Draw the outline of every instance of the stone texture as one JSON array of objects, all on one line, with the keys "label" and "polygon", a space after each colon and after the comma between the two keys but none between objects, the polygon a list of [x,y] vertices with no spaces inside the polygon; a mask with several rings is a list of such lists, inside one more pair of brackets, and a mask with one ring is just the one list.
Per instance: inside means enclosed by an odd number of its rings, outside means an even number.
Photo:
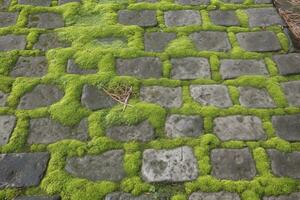
[{"label": "stone texture", "polygon": [[144,36],[144,39],[145,51],[156,52],[163,52],[164,50],[167,46],[172,40],[176,39],[176,33],[157,32],[146,32]]},{"label": "stone texture", "polygon": [[11,0],[3,0],[1,1],[0,2],[0,11],[4,11],[7,10],[10,4]]},{"label": "stone texture", "polygon": [[288,82],[285,82],[281,84],[282,87],[287,100],[289,104],[289,105],[293,106],[300,107],[300,81],[292,81]]},{"label": "stone texture", "polygon": [[204,5],[202,4],[206,5],[210,3],[210,0],[175,0],[175,3],[183,5]]},{"label": "stone texture", "polygon": [[68,3],[77,2],[81,2],[81,0],[58,0],[58,5],[62,5]]},{"label": "stone texture", "polygon": [[272,0],[255,0],[255,4],[271,4],[272,2]]},{"label": "stone texture", "polygon": [[274,32],[266,31],[260,31],[258,32],[245,32],[236,34],[237,40],[241,47],[247,51],[267,52],[268,51],[277,51],[281,50],[281,46]]},{"label": "stone texture", "polygon": [[252,27],[260,26],[263,27],[274,25],[284,25],[284,23],[283,21],[277,12],[275,8],[271,7],[273,8],[259,8],[247,9],[246,12],[248,14],[249,20],[249,26]]},{"label": "stone texture", "polygon": [[228,179],[233,180],[252,179],[256,174],[255,162],[248,148],[243,148],[245,149],[213,149],[211,153],[212,173],[212,175],[219,179]]},{"label": "stone texture", "polygon": [[300,74],[300,63],[299,65],[300,57],[300,53],[290,53],[292,54],[277,55],[273,56],[273,59],[276,63],[278,68],[281,75],[287,75]]},{"label": "stone texture", "polygon": [[12,133],[16,124],[16,117],[12,115],[0,115],[0,146],[7,144]]},{"label": "stone texture", "polygon": [[20,56],[18,59],[16,64],[10,73],[10,76],[17,77],[23,76],[26,77],[41,77],[47,74],[48,69],[48,65],[47,60],[45,56],[41,56],[33,57],[29,56],[23,57],[25,56]]},{"label": "stone texture", "polygon": [[10,34],[8,35],[0,36],[0,51],[4,51],[19,50],[24,50],[26,45],[26,36],[22,35],[14,35]]},{"label": "stone texture", "polygon": [[146,142],[152,140],[154,137],[154,129],[151,124],[147,121],[144,121],[140,123],[135,125],[130,125],[114,126],[110,128],[107,129],[106,134],[109,137],[115,140],[122,141],[122,142],[133,141],[133,140],[141,142]]},{"label": "stone texture", "polygon": [[272,172],[277,176],[289,177],[291,178],[300,179],[300,170],[299,172],[300,164],[300,152],[285,153],[274,149],[267,150],[271,163]]},{"label": "stone texture", "polygon": [[232,4],[230,3],[235,4],[241,4],[245,1],[243,0],[222,0],[222,2],[227,3],[229,3]]},{"label": "stone texture", "polygon": [[114,100],[101,89],[99,89],[95,86],[85,84],[87,85],[84,85],[82,94],[81,99],[81,104],[91,110],[95,110],[108,108],[112,107],[118,103]]},{"label": "stone texture", "polygon": [[172,88],[160,86],[148,86],[146,87],[142,87],[140,92],[140,96],[141,100],[146,102],[159,104],[160,106],[168,108],[177,108],[181,107],[182,103],[182,90],[180,87]]},{"label": "stone texture", "polygon": [[60,196],[22,196],[14,198],[14,200],[61,200]]},{"label": "stone texture", "polygon": [[10,26],[15,25],[18,17],[18,13],[14,12],[0,12],[0,28],[2,27],[6,27]]},{"label": "stone texture", "polygon": [[140,58],[122,59],[117,59],[116,64],[116,70],[119,75],[126,76],[134,76],[140,78],[160,78],[162,75],[162,63],[159,57],[138,57]]},{"label": "stone texture", "polygon": [[262,126],[262,122],[261,121],[258,117],[254,116],[248,116],[237,115],[233,116],[219,117],[214,119],[214,132],[222,141],[235,140],[245,140],[243,141],[252,140],[261,140],[266,139],[266,136]]},{"label": "stone texture", "polygon": [[300,198],[300,192],[296,193],[293,193],[289,195],[272,196],[270,197],[263,197],[263,200],[299,200]]},{"label": "stone texture", "polygon": [[58,37],[56,33],[44,33],[40,35],[38,40],[36,44],[34,44],[33,48],[36,49],[40,49],[42,51],[47,51],[51,49],[60,48],[64,48],[70,45],[65,42],[61,41]]},{"label": "stone texture", "polygon": [[275,130],[276,135],[285,140],[290,141],[300,141],[300,114],[294,114],[294,115],[274,116],[272,118],[272,123]]},{"label": "stone texture", "polygon": [[242,105],[247,107],[256,108],[271,108],[276,107],[276,106],[273,100],[269,94],[266,89],[261,89],[250,87],[239,87],[240,96],[239,100],[241,104]]},{"label": "stone texture", "polygon": [[212,31],[199,31],[201,32],[196,32],[191,34],[190,37],[195,45],[197,50],[202,51],[218,51],[225,52],[230,50],[231,48],[231,46],[226,32]]},{"label": "stone texture", "polygon": [[30,14],[28,18],[28,27],[35,28],[39,28],[52,29],[59,28],[64,26],[64,22],[63,18],[61,14],[56,13],[44,12],[46,13],[42,13]]},{"label": "stone texture", "polygon": [[0,154],[0,188],[4,188],[9,187],[13,188],[18,187],[24,187],[37,186],[40,182],[43,177],[46,170],[47,165],[49,158],[49,154],[45,152],[39,152],[35,153],[18,153],[4,154]]},{"label": "stone texture", "polygon": [[18,109],[26,109],[24,110],[32,109],[49,106],[57,102],[64,96],[64,92],[54,85],[40,84],[36,86],[32,89],[33,90],[26,93],[21,97],[20,102],[18,106]]},{"label": "stone texture", "polygon": [[227,26],[239,26],[240,24],[238,17],[236,15],[235,11],[228,11],[216,10],[212,10],[214,11],[210,11],[209,14],[210,17],[212,22],[216,25]]},{"label": "stone texture", "polygon": [[113,181],[118,181],[122,180],[125,176],[125,172],[123,168],[123,164],[124,150],[112,150],[104,153],[100,155],[87,155],[83,157],[76,157],[68,158],[65,168],[66,171],[75,177],[84,178],[94,181],[102,180]]},{"label": "stone texture", "polygon": [[120,10],[118,13],[118,21],[120,24],[129,25],[136,25],[144,27],[155,26],[157,25],[156,12],[157,11],[151,10]]},{"label": "stone texture", "polygon": [[51,0],[18,0],[18,4],[28,5],[37,6],[50,6],[51,4]]},{"label": "stone texture", "polygon": [[168,115],[165,126],[166,135],[173,138],[178,137],[197,137],[201,135],[203,131],[204,127],[204,123],[202,117],[198,116],[189,116],[174,114],[169,116]]},{"label": "stone texture", "polygon": [[0,107],[7,105],[6,104],[7,99],[8,95],[9,94],[3,93],[5,92],[0,91]]},{"label": "stone texture", "polygon": [[184,58],[172,58],[171,61],[172,68],[171,71],[171,78],[174,79],[184,80],[187,79],[193,79],[204,78],[211,79],[210,66],[208,59],[204,58],[196,57],[186,57]]},{"label": "stone texture", "polygon": [[181,26],[200,25],[201,25],[201,17],[199,11],[191,10],[176,10],[172,11],[168,11],[164,13],[164,17],[165,23],[167,27]]},{"label": "stone texture", "polygon": [[75,59],[69,59],[67,63],[67,73],[74,74],[78,74],[82,75],[89,74],[93,74],[97,73],[98,70],[96,69],[85,69],[80,67],[74,60]]},{"label": "stone texture", "polygon": [[143,152],[142,173],[143,179],[148,182],[180,182],[194,180],[198,177],[198,170],[197,161],[195,157],[191,148],[187,146],[181,147],[169,150],[160,150],[148,149]]},{"label": "stone texture", "polygon": [[268,75],[268,72],[264,63],[262,60],[253,60],[227,59],[223,59],[225,60],[221,60],[220,71],[221,75],[223,79],[230,79],[245,75]]},{"label": "stone texture", "polygon": [[102,48],[113,48],[111,47],[118,48],[124,48],[128,46],[128,44],[127,46],[128,41],[126,37],[118,36],[120,37],[116,36],[107,36],[109,37],[105,37],[97,38],[96,41],[97,44],[101,45]]},{"label": "stone texture", "polygon": [[156,199],[153,195],[149,194],[143,194],[139,196],[133,196],[133,195],[129,193],[119,192],[113,192],[115,193],[111,193],[107,195],[106,196],[104,200],[154,200]]},{"label": "stone texture", "polygon": [[229,107],[233,105],[230,97],[229,94],[227,87],[223,85],[191,85],[190,88],[190,92],[193,99],[198,102],[205,106],[211,105],[216,107],[225,108]]},{"label": "stone texture", "polygon": [[232,193],[223,191],[221,192],[206,193],[204,192],[195,192],[190,195],[189,200],[240,200],[240,198],[238,194],[236,193]]}]

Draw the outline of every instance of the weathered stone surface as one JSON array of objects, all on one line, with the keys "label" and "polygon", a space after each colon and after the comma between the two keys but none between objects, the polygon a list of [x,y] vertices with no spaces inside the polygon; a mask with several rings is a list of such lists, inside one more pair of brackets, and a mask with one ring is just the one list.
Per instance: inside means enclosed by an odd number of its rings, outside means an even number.
[{"label": "weathered stone surface", "polygon": [[249,20],[249,26],[252,27],[260,26],[264,27],[274,25],[284,25],[284,23],[280,16],[278,14],[275,8],[271,7],[273,8],[259,8],[247,9],[246,12],[248,14]]},{"label": "weathered stone surface", "polygon": [[294,115],[274,116],[272,118],[272,122],[273,126],[275,129],[275,133],[281,138],[288,141],[300,141],[300,114],[294,114]]},{"label": "weathered stone surface", "polygon": [[81,0],[58,0],[58,5],[62,5],[67,3],[76,2],[81,2]]},{"label": "weathered stone surface", "polygon": [[82,94],[81,99],[81,104],[91,110],[95,110],[108,108],[112,107],[118,103],[114,100],[101,89],[99,89],[95,86],[91,85],[84,85]]},{"label": "weathered stone surface", "polygon": [[201,32],[196,32],[191,34],[190,37],[194,43],[197,49],[197,50],[202,51],[206,51],[204,50],[211,51],[220,51],[224,52],[230,50],[231,48],[231,46],[226,32],[212,31],[199,31]]},{"label": "weathered stone surface", "polygon": [[300,192],[296,193],[293,193],[289,195],[272,196],[270,197],[263,197],[263,200],[296,200],[300,199]]},{"label": "weathered stone surface", "polygon": [[270,158],[272,171],[276,176],[280,176],[289,177],[291,178],[300,179],[300,170],[299,172],[300,164],[300,152],[285,153],[274,149],[267,150],[267,151]]},{"label": "weathered stone surface", "polygon": [[53,120],[49,118],[38,118],[34,119],[30,119],[29,130],[29,135],[27,139],[27,143],[30,144],[47,144],[56,142],[60,140],[67,139],[87,140],[88,138],[88,122],[87,118],[83,119],[78,125],[73,127],[65,126],[56,121]]},{"label": "weathered stone surface", "polygon": [[5,106],[6,104],[7,99],[8,95],[9,94],[3,93],[5,92],[0,91],[0,106]]},{"label": "weathered stone surface", "polygon": [[187,79],[193,79],[204,78],[211,79],[210,66],[208,59],[204,58],[196,57],[186,57],[184,58],[172,58],[171,61],[172,68],[171,71],[171,78],[174,79],[178,79],[182,80]]},{"label": "weathered stone surface", "polygon": [[100,155],[90,156],[92,155],[87,155],[83,157],[73,157],[67,159],[67,163],[64,169],[71,174],[76,177],[88,179],[94,181],[103,180],[114,181],[118,181],[122,180],[125,176],[125,172],[123,168],[123,164],[124,150],[112,150],[104,153]]},{"label": "weathered stone surface", "polygon": [[146,32],[144,36],[144,39],[145,51],[158,52],[163,52],[166,47],[172,40],[176,39],[176,33],[157,32]]},{"label": "weathered stone surface", "polygon": [[75,59],[69,59],[67,65],[67,73],[74,74],[83,74],[81,75],[88,74],[92,74],[97,73],[98,70],[96,69],[85,69],[80,67],[74,60]]},{"label": "weathered stone surface", "polygon": [[247,75],[268,75],[268,72],[264,63],[262,60],[253,60],[227,59],[223,59],[225,60],[221,60],[220,71],[221,75],[223,79],[227,79],[236,78],[240,76]]},{"label": "weathered stone surface", "polygon": [[11,26],[15,24],[16,24],[17,19],[18,17],[18,13],[14,12],[0,12],[0,27],[6,27]]},{"label": "weathered stone surface", "polygon": [[256,174],[255,162],[254,161],[250,152],[248,148],[243,148],[245,149],[213,149],[211,153],[212,171],[212,175],[220,179],[240,180],[243,179],[252,179]]},{"label": "weathered stone surface", "polygon": [[159,57],[138,57],[140,58],[122,59],[117,59],[116,64],[116,70],[119,75],[128,76],[134,76],[140,78],[160,78],[162,75],[162,63]]},{"label": "weathered stone surface", "polygon": [[160,86],[149,86],[147,87],[142,87],[140,92],[140,96],[141,100],[146,102],[159,104],[163,107],[170,108],[174,107],[177,108],[181,107],[182,103],[182,90],[180,87],[172,88]]},{"label": "weathered stone surface", "polygon": [[281,46],[274,32],[266,31],[261,31],[257,32],[245,32],[236,34],[237,40],[241,47],[242,48],[248,51],[266,52],[269,51],[277,51],[281,50]]},{"label": "weathered stone surface", "polygon": [[128,44],[127,46],[128,41],[126,37],[118,36],[120,37],[114,36],[107,36],[109,37],[105,37],[97,38],[96,41],[97,44],[101,45],[102,48],[113,48],[111,47],[118,48],[124,48],[128,46]]},{"label": "weathered stone surface", "polygon": [[7,144],[15,126],[16,122],[16,117],[12,115],[0,115],[0,146]]},{"label": "weathered stone surface", "polygon": [[204,123],[202,117],[198,116],[188,116],[182,115],[175,114],[168,116],[165,126],[166,135],[169,137],[197,137],[201,135],[203,131],[204,127]]},{"label": "weathered stone surface", "polygon": [[173,11],[168,11],[164,13],[164,17],[165,23],[167,27],[182,26],[196,25],[200,25],[201,23],[201,17],[199,11],[191,10],[175,10]]},{"label": "weathered stone surface", "polygon": [[189,200],[240,200],[240,198],[238,194],[236,193],[232,193],[223,191],[221,192],[208,193],[202,192],[195,192],[190,195]]},{"label": "weathered stone surface", "polygon": [[181,147],[169,150],[162,150],[148,149],[143,152],[142,173],[143,179],[148,182],[178,182],[194,180],[198,177],[198,170],[197,161],[195,157],[191,148],[186,146]]},{"label": "weathered stone surface", "polygon": [[292,54],[278,55],[273,56],[273,58],[276,63],[278,68],[281,75],[285,75],[300,74],[300,63],[299,65],[300,57],[300,53],[290,53]]},{"label": "weathered stone surface", "polygon": [[243,0],[222,0],[222,2],[227,3],[237,4],[241,4],[245,1]]},{"label": "weathered stone surface", "polygon": [[136,25],[144,27],[155,26],[157,25],[156,12],[157,11],[151,10],[120,10],[118,13],[118,21],[120,24],[129,25]]},{"label": "weathered stone surface", "polygon": [[209,15],[213,23],[217,25],[226,26],[239,26],[240,24],[239,20],[236,15],[235,11],[227,11],[219,10],[209,11]]},{"label": "weathered stone surface", "polygon": [[4,0],[0,1],[0,11],[4,11],[7,10],[10,4],[10,1],[12,0]]},{"label": "weathered stone surface", "polygon": [[28,27],[40,28],[51,29],[59,28],[64,26],[64,22],[63,18],[61,14],[55,13],[46,12],[44,13],[30,14],[28,18]]},{"label": "weathered stone surface", "polygon": [[17,61],[16,65],[15,66],[10,73],[10,76],[17,77],[23,76],[26,77],[40,77],[46,75],[48,70],[48,65],[47,60],[45,56],[39,56],[35,57],[27,56],[29,57],[20,56]]},{"label": "weathered stone surface", "polygon": [[225,108],[232,106],[232,103],[227,87],[223,85],[191,85],[190,88],[190,92],[193,99],[198,102],[205,106],[210,105],[218,107]]},{"label": "weathered stone surface", "polygon": [[18,0],[18,4],[28,5],[39,6],[50,6],[51,4],[51,0],[41,0],[43,1],[39,0],[40,1],[36,0]]},{"label": "weathered stone surface", "polygon": [[272,0],[255,0],[255,4],[271,4],[272,2]]},{"label": "weathered stone surface", "polygon": [[214,119],[214,132],[222,141],[235,140],[259,140],[266,139],[266,136],[264,131],[262,127],[262,123],[260,119],[258,117],[254,116],[246,116],[237,115],[233,116],[219,117]]},{"label": "weathered stone surface", "polygon": [[56,86],[52,85],[41,84],[36,86],[35,86],[32,91],[29,92],[24,94],[25,95],[21,97],[20,102],[18,106],[18,109],[26,109],[24,110],[30,109],[34,109],[40,107],[44,107],[49,106],[57,102],[64,96],[64,92],[61,90]]},{"label": "weathered stone surface", "polygon": [[60,48],[64,48],[70,45],[65,42],[61,41],[58,37],[56,33],[44,33],[40,35],[38,40],[36,44],[34,44],[33,48],[35,49],[39,49],[43,51],[47,51],[51,49]]},{"label": "weathered stone surface", "polygon": [[0,51],[6,51],[17,50],[21,50],[25,49],[26,43],[26,37],[23,35],[13,35],[12,34],[8,35],[0,36]]},{"label": "weathered stone surface", "polygon": [[240,96],[239,100],[241,104],[242,105],[247,107],[258,108],[271,108],[276,107],[276,106],[273,100],[269,94],[266,89],[261,89],[250,87],[239,87]]},{"label": "weathered stone surface", "polygon": [[183,5],[202,5],[202,4],[206,5],[210,3],[210,0],[175,0],[175,3]]},{"label": "weathered stone surface", "polygon": [[0,188],[13,187],[22,187],[37,186],[40,182],[43,177],[44,173],[46,169],[49,158],[49,154],[45,152],[38,152],[36,153],[18,153],[4,154],[0,154]]},{"label": "weathered stone surface", "polygon": [[149,194],[143,194],[139,196],[133,196],[133,195],[129,193],[119,192],[113,192],[115,193],[111,193],[107,195],[106,196],[104,200],[155,200],[155,197],[153,195]]},{"label": "weathered stone surface", "polygon": [[19,196],[21,197],[17,197],[13,200],[61,200],[60,196]]},{"label": "weathered stone surface", "polygon": [[300,107],[300,81],[289,81],[291,82],[286,82],[281,84],[284,91],[284,93],[289,104],[292,106]]},{"label": "weathered stone surface", "polygon": [[131,125],[115,126],[107,129],[106,134],[109,137],[115,140],[118,140],[124,142],[136,140],[135,141],[145,142],[149,141],[154,138],[154,129],[148,121],[144,121],[140,123],[135,125]]}]

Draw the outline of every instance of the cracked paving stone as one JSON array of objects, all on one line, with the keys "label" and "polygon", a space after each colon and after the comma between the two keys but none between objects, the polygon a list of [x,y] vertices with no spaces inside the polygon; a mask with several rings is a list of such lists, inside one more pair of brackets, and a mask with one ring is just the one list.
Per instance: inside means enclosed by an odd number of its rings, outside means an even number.
[{"label": "cracked paving stone", "polygon": [[199,116],[189,116],[174,114],[169,116],[168,115],[165,126],[166,135],[169,137],[173,138],[178,137],[196,137],[200,136],[203,132],[204,126],[203,118]]},{"label": "cracked paving stone", "polygon": [[15,198],[13,199],[15,200],[61,200],[60,196],[20,196]]},{"label": "cracked paving stone", "polygon": [[237,16],[236,15],[235,11],[227,11],[219,10],[209,11],[209,15],[212,21],[215,25],[226,26],[239,26],[240,24],[240,22]]},{"label": "cracked paving stone", "polygon": [[204,58],[194,57],[187,57],[183,58],[172,58],[171,61],[172,68],[171,71],[171,78],[174,79],[184,80],[193,79],[204,78],[209,79],[211,78],[210,65],[208,59]]},{"label": "cracked paving stone", "polygon": [[18,0],[18,4],[28,5],[37,6],[50,6],[51,4],[51,0]]},{"label": "cracked paving stone", "polygon": [[35,153],[18,153],[0,154],[0,188],[14,188],[19,187],[17,188],[23,187],[38,186],[40,182],[43,177],[46,170],[49,157],[49,153],[43,152],[37,152]]},{"label": "cracked paving stone", "polygon": [[7,10],[10,4],[11,0],[3,0],[1,1],[0,2],[0,11],[4,11]]},{"label": "cracked paving stone", "polygon": [[300,74],[300,63],[299,65],[300,57],[300,53],[290,53],[292,54],[279,55],[275,55],[274,54],[273,59],[276,63],[278,68],[281,75],[287,75]]},{"label": "cracked paving stone", "polygon": [[242,106],[244,106],[254,108],[272,108],[276,107],[276,106],[273,100],[266,89],[261,89],[250,87],[239,87],[240,96],[239,100]]},{"label": "cracked paving stone", "polygon": [[67,73],[74,74],[78,74],[82,75],[89,74],[94,74],[98,72],[98,70],[96,69],[87,69],[81,68],[81,66],[80,65],[76,63],[74,59],[69,59],[67,63]]},{"label": "cracked paving stone", "polygon": [[19,50],[24,50],[26,45],[26,36],[22,35],[14,35],[10,34],[8,35],[0,36],[0,51],[4,51]]},{"label": "cracked paving stone", "polygon": [[129,193],[119,192],[113,192],[115,193],[111,193],[107,195],[106,196],[104,200],[155,200],[155,197],[153,195],[149,194],[143,194],[139,196],[133,196],[133,195]]},{"label": "cracked paving stone", "polygon": [[68,3],[79,2],[80,4],[81,0],[58,0],[58,5],[62,5]]},{"label": "cracked paving stone", "polygon": [[277,176],[284,177],[288,177],[298,179],[300,179],[300,170],[299,172],[300,164],[300,152],[285,153],[274,149],[269,149],[271,150],[267,150],[271,163],[272,172]]},{"label": "cracked paving stone", "polygon": [[201,25],[201,17],[199,11],[191,10],[176,10],[172,11],[168,11],[164,13],[164,17],[165,23],[167,27],[181,26],[200,25]]},{"label": "cracked paving stone", "polygon": [[225,60],[221,60],[220,71],[223,80],[224,79],[230,79],[245,75],[268,75],[268,72],[266,66],[262,60],[250,60],[230,59],[223,59]]},{"label": "cracked paving stone", "polygon": [[10,73],[10,76],[17,77],[22,77],[20,76],[27,77],[41,77],[47,74],[48,69],[48,65],[47,60],[45,56],[29,57],[20,56],[17,61],[16,65],[15,65]]},{"label": "cracked paving stone", "polygon": [[138,57],[140,58],[122,59],[117,59],[116,62],[116,70],[119,75],[124,76],[134,76],[140,78],[158,78],[162,77],[162,63],[159,57]]},{"label": "cracked paving stone", "polygon": [[127,25],[137,25],[142,27],[157,26],[156,11],[152,10],[120,10],[118,13],[118,21],[120,24]]},{"label": "cracked paving stone", "polygon": [[15,127],[16,123],[16,117],[12,115],[0,115],[0,146],[7,144],[12,133]]},{"label": "cracked paving stone", "polygon": [[7,99],[8,95],[9,94],[3,93],[5,92],[0,91],[0,107],[7,105],[6,104]]},{"label": "cracked paving stone", "polygon": [[190,92],[192,97],[195,101],[200,103],[205,106],[211,105],[216,107],[225,108],[229,107],[233,105],[230,97],[229,94],[227,87],[223,85],[191,85],[190,88]]},{"label": "cracked paving stone", "polygon": [[48,144],[56,142],[60,140],[68,139],[87,140],[88,138],[88,122],[87,118],[85,118],[76,126],[71,127],[62,125],[62,124],[49,118],[37,118],[35,119],[30,119],[29,128],[29,135],[27,139],[27,143],[30,144]]},{"label": "cracked paving stone", "polygon": [[262,122],[261,121],[258,117],[254,116],[248,116],[237,115],[233,116],[219,117],[214,119],[214,132],[222,141],[237,140],[241,140],[245,141],[252,140],[261,140],[266,139],[266,136],[262,126]]},{"label": "cracked paving stone", "polygon": [[10,26],[15,25],[18,17],[18,13],[14,12],[0,12],[0,27],[6,27]]},{"label": "cracked paving stone", "polygon": [[64,92],[54,85],[40,84],[33,88],[33,90],[26,93],[21,97],[20,102],[18,106],[18,109],[23,109],[27,110],[34,109],[36,108],[49,106],[57,102],[64,96]]},{"label": "cracked paving stone", "polygon": [[247,180],[254,178],[255,174],[256,176],[256,171],[255,162],[248,148],[245,148],[241,149],[213,149],[211,153],[212,173],[212,175],[219,179],[238,180],[248,179]]},{"label": "cracked paving stone", "polygon": [[299,200],[300,198],[300,192],[296,193],[293,193],[289,195],[271,196],[269,197],[263,197],[263,200]]},{"label": "cracked paving stone", "polygon": [[47,51],[51,49],[60,48],[65,48],[70,45],[69,44],[65,42],[61,41],[56,33],[44,33],[40,35],[38,40],[36,44],[34,44],[33,49],[40,49],[42,51]]},{"label": "cracked paving stone", "polygon": [[206,5],[210,3],[210,0],[175,0],[175,3],[183,5]]},{"label": "cracked paving stone", "polygon": [[176,33],[157,32],[146,32],[144,35],[144,39],[145,51],[156,52],[163,52],[166,47],[172,40],[176,39]]},{"label": "cracked paving stone", "polygon": [[152,140],[154,137],[154,129],[151,124],[147,121],[143,121],[143,122],[133,125],[127,125],[115,126],[107,129],[106,134],[109,137],[115,140],[122,141],[122,142],[133,141],[133,140],[141,142],[146,142]]},{"label": "cracked paving stone", "polygon": [[81,104],[91,110],[95,110],[109,108],[114,106],[118,103],[116,101],[112,99],[109,95],[105,93],[103,89],[100,89],[95,86],[86,84],[86,85],[83,86],[83,89],[81,99]]},{"label": "cracked paving stone", "polygon": [[83,157],[77,157],[67,158],[67,163],[65,167],[66,171],[75,177],[84,178],[94,181],[104,180],[111,181],[118,181],[122,180],[125,176],[125,172],[123,168],[124,150],[112,150],[104,153],[100,155],[87,155]]},{"label": "cracked paving stone", "polygon": [[183,102],[182,97],[182,91],[181,87],[171,88],[172,87],[154,86],[146,86],[148,87],[143,86],[140,92],[140,96],[141,100],[150,103],[154,103],[158,104],[163,107],[168,108],[180,108]]},{"label": "cracked paving stone", "polygon": [[198,176],[198,168],[197,161],[194,155],[192,148],[186,146],[181,147],[169,150],[162,150],[148,149],[143,152],[142,171],[142,176],[145,181],[150,182],[179,182],[195,180]]},{"label": "cracked paving stone", "polygon": [[189,200],[240,200],[240,198],[238,194],[236,193],[232,193],[223,191],[221,192],[214,192],[210,193],[202,192],[195,192],[190,195]]},{"label": "cracked paving stone", "polygon": [[292,81],[288,82],[285,82],[281,84],[282,87],[287,100],[289,104],[289,105],[293,106],[300,107],[300,81]]},{"label": "cracked paving stone", "polygon": [[241,47],[247,51],[267,52],[270,51],[277,51],[281,50],[281,46],[275,33],[270,31],[261,31],[257,32],[248,32],[238,33],[236,34],[237,40]]},{"label": "cracked paving stone", "polygon": [[274,116],[272,118],[272,123],[275,130],[276,135],[277,135],[281,138],[288,141],[300,141],[300,114],[294,114],[294,115]]},{"label": "cracked paving stone", "polygon": [[274,25],[284,25],[284,23],[283,21],[277,12],[275,8],[252,8],[254,9],[249,9],[245,10],[249,18],[249,26],[252,27],[260,26],[263,27]]},{"label": "cracked paving stone", "polygon": [[64,20],[61,14],[57,13],[54,13],[46,12],[44,13],[30,14],[28,18],[28,27],[35,28],[39,28],[52,29],[59,28],[64,26]]},{"label": "cracked paving stone", "polygon": [[226,32],[212,31],[199,31],[201,32],[196,32],[191,34],[190,37],[193,42],[194,43],[197,50],[202,51],[216,51],[225,52],[230,50],[231,49],[231,45],[230,43]]}]

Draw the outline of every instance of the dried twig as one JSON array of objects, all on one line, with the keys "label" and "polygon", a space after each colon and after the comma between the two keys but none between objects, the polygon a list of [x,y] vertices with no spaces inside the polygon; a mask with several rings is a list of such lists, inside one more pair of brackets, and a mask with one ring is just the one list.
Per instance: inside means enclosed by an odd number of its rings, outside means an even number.
[{"label": "dried twig", "polygon": [[[300,14],[294,13],[293,12],[280,9],[279,8],[279,12],[282,17],[283,17],[287,24],[289,28],[295,37],[296,39],[300,41]],[[296,0],[299,1],[300,3],[300,0]]]},{"label": "dried twig", "polygon": [[111,90],[109,91],[104,88],[102,88],[104,92],[108,95],[113,99],[118,102],[124,105],[123,110],[124,111],[129,105],[129,107],[133,107],[132,105],[128,104],[128,102],[132,93],[132,85],[130,88],[126,87],[127,88],[120,88],[113,90]]}]

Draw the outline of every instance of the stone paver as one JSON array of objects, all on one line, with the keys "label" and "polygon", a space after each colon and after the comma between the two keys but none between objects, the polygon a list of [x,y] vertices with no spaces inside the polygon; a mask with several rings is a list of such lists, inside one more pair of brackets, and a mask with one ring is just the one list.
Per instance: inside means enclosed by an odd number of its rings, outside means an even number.
[{"label": "stone paver", "polygon": [[227,3],[237,4],[241,4],[245,1],[243,0],[222,0],[222,2]]},{"label": "stone paver", "polygon": [[14,198],[14,200],[61,200],[60,196],[22,196]]},{"label": "stone paver", "polygon": [[270,197],[263,197],[263,200],[295,200],[300,199],[300,192],[296,193],[293,193],[289,195],[272,196]]},{"label": "stone paver", "polygon": [[177,10],[173,11],[168,11],[164,13],[164,17],[165,23],[167,27],[181,26],[200,25],[201,23],[201,17],[199,11],[189,10]]},{"label": "stone paver", "polygon": [[276,135],[277,135],[281,138],[288,141],[300,141],[300,114],[296,114],[292,115],[272,116],[272,123],[275,130]]},{"label": "stone paver", "polygon": [[272,0],[255,0],[255,4],[271,4],[272,2]]},{"label": "stone paver", "polygon": [[238,194],[237,193],[223,192],[208,193],[200,192],[195,192],[190,195],[189,200],[240,200],[240,198]]},{"label": "stone paver", "polygon": [[0,51],[4,51],[19,50],[24,50],[26,45],[26,36],[22,35],[16,35],[10,34],[8,35],[0,36]]},{"label": "stone paver", "polygon": [[275,8],[256,8],[254,9],[247,9],[246,12],[248,15],[249,19],[249,23],[250,27],[262,26],[262,27],[274,25],[284,25],[284,23],[283,21],[277,12]]},{"label": "stone paver", "polygon": [[8,95],[8,94],[1,91],[0,92],[0,107],[7,105],[6,104],[7,99]]},{"label": "stone paver", "polygon": [[0,146],[7,144],[12,133],[16,124],[16,117],[12,115],[0,115]]},{"label": "stone paver", "polygon": [[47,51],[51,49],[60,48],[64,48],[68,46],[70,46],[65,42],[61,41],[56,33],[44,33],[40,35],[38,40],[37,43],[34,44],[33,48],[36,49],[40,49],[42,51]]},{"label": "stone paver", "polygon": [[156,52],[162,52],[172,40],[176,39],[176,33],[158,32],[148,32],[144,34],[144,39],[145,51]]},{"label": "stone paver", "polygon": [[287,102],[288,100],[289,105],[293,106],[300,107],[300,81],[292,81],[288,82],[285,82],[280,85],[282,85],[283,91],[286,96]]},{"label": "stone paver", "polygon": [[300,53],[290,53],[292,54],[278,55],[273,56],[273,58],[276,63],[278,68],[281,75],[287,75],[300,74],[300,67],[299,63],[300,57]]},{"label": "stone paver", "polygon": [[18,0],[18,4],[26,5],[39,6],[50,6],[51,4],[51,0],[44,0],[40,1],[36,0]]},{"label": "stone paver", "polygon": [[104,200],[155,200],[155,199],[154,195],[150,194],[143,194],[139,196],[133,196],[133,195],[129,193],[119,192],[113,192],[115,193],[111,193],[107,195],[106,196]]},{"label": "stone paver", "polygon": [[1,1],[0,2],[0,11],[4,11],[7,10],[10,4],[11,0],[3,0]]},{"label": "stone paver", "polygon": [[73,59],[69,59],[67,63],[67,70],[66,68],[67,73],[74,74],[79,74],[83,75],[88,74],[93,74],[97,73],[98,70],[96,69],[85,69],[80,67]]},{"label": "stone paver", "polygon": [[250,87],[239,87],[240,96],[239,100],[241,104],[242,105],[247,107],[256,108],[271,108],[276,107],[276,106],[273,100],[269,94],[266,89],[261,89]]},{"label": "stone paver", "polygon": [[215,11],[210,11],[209,14],[210,17],[213,24],[214,23],[215,25],[226,26],[239,26],[240,24],[239,20],[234,11],[230,11],[214,10]]},{"label": "stone paver", "polygon": [[122,10],[118,12],[118,20],[120,24],[129,25],[136,25],[144,27],[155,26],[157,25],[156,12],[157,11],[149,10]]},{"label": "stone paver", "polygon": [[28,27],[35,28],[39,28],[52,29],[59,28],[64,26],[64,21],[62,15],[57,13],[53,13],[45,12],[46,13],[41,13],[33,14],[29,15],[28,20]]},{"label": "stone paver", "polygon": [[175,0],[175,3],[183,5],[205,5],[210,3],[210,0]]},{"label": "stone paver", "polygon": [[1,18],[0,24],[0,28],[2,27],[6,27],[15,25],[17,21],[18,15],[18,13],[14,12],[0,12],[0,20]]},{"label": "stone paver", "polygon": [[46,75],[46,74],[48,70],[48,65],[46,57],[42,56],[33,57],[27,56],[29,57],[20,56],[22,57],[19,57],[16,64],[10,73],[11,76],[16,77],[21,77],[19,76],[28,77],[40,77]]},{"label": "stone paver", "polygon": [[58,0],[58,5],[62,5],[67,3],[76,2],[81,2],[81,0]]}]

